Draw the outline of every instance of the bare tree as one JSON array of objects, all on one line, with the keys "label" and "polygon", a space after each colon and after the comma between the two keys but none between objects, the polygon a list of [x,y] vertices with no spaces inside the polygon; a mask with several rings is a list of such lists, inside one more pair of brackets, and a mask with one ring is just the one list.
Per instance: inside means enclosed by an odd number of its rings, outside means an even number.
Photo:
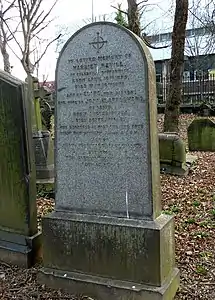
[{"label": "bare tree", "polygon": [[215,34],[215,0],[205,0],[205,4],[203,8],[198,16],[196,14],[195,16],[206,28],[207,29],[207,33],[209,33],[213,39],[213,43],[214,42]]},{"label": "bare tree", "polygon": [[[8,30],[7,26],[5,25],[5,21],[9,22],[12,18],[13,17],[7,15],[9,14],[14,7],[16,0],[6,1],[0,0],[0,49],[3,59],[4,69],[7,73],[11,73],[11,67],[9,55],[7,48],[9,42],[13,37],[11,33]],[[12,33],[15,34],[17,27],[15,26],[15,31],[13,28]],[[4,5],[3,3],[4,1]]]},{"label": "bare tree", "polygon": [[[43,8],[44,0],[15,0],[14,3],[16,6],[18,17],[18,21],[19,31],[14,33],[7,19],[3,17],[2,19],[10,34],[13,40],[17,45],[20,51],[20,56],[15,50],[11,49],[16,56],[21,62],[24,69],[27,75],[32,75],[35,69],[42,59],[47,51],[50,45],[58,39],[60,35],[52,40],[49,40],[41,38],[43,31],[49,26],[53,19],[50,19],[50,15],[58,0],[53,0],[50,8],[46,12]],[[33,61],[33,54],[37,47],[34,48],[35,43],[39,45],[43,44],[44,49],[40,54],[38,58],[38,52],[36,61]],[[20,33],[22,36],[22,42],[20,39]]]},{"label": "bare tree", "polygon": [[138,4],[136,0],[127,0],[128,4],[128,28],[137,35],[140,36],[141,36],[141,32],[142,32],[141,28],[140,17],[140,6],[143,2],[147,2],[148,0],[141,1],[140,4],[139,2]]},{"label": "bare tree", "polygon": [[[196,56],[196,64],[200,63],[199,58],[200,55],[205,55],[209,54],[213,52],[215,48],[214,41],[214,33],[211,29],[215,26],[211,26],[211,21],[213,21],[210,15],[211,10],[210,5],[208,7],[208,3],[202,3],[202,0],[192,0],[191,5],[189,9],[188,30],[187,32],[189,33],[186,37],[185,50],[185,54],[189,56]],[[211,5],[213,1],[210,1]]]},{"label": "bare tree", "polygon": [[48,42],[45,47],[44,51],[36,61],[33,64],[31,60],[31,55],[34,50],[31,49],[31,42],[36,39],[40,39],[40,34],[44,29],[48,27],[52,20],[48,20],[53,9],[57,2],[57,0],[54,0],[49,10],[45,12],[42,8],[42,4],[44,3],[44,0],[18,0],[18,7],[23,37],[24,40],[23,47],[18,43],[22,55],[21,62],[25,71],[28,75],[33,73],[36,66],[44,56],[48,48],[57,38]]},{"label": "bare tree", "polygon": [[170,83],[168,95],[166,102],[165,114],[164,123],[164,131],[169,132],[178,132],[179,118],[180,110],[180,106],[182,98],[182,79],[184,60],[185,37],[186,31],[186,27],[188,16],[188,0],[176,0],[175,16],[172,37],[172,48],[170,66]]},{"label": "bare tree", "polygon": [[142,38],[145,43],[149,48],[156,49],[161,49],[169,47],[169,45],[158,47],[152,45],[147,37],[146,33],[145,32],[147,28],[152,22],[147,23],[143,28],[141,25],[141,19],[142,19],[144,15],[145,17],[147,12],[149,12],[150,8],[153,4],[148,3],[148,0],[143,0],[138,2],[137,0],[127,0],[128,8],[126,11],[122,10],[118,3],[118,7],[112,6],[114,8],[119,12],[127,16],[128,23],[125,27],[132,31],[134,33],[141,38]]}]

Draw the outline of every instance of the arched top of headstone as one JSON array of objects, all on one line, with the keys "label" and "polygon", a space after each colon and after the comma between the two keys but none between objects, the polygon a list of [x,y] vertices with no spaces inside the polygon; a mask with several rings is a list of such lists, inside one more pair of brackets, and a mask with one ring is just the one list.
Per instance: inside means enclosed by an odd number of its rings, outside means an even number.
[{"label": "arched top of headstone", "polygon": [[215,128],[215,122],[212,120],[208,118],[200,118],[198,119],[194,119],[190,124],[188,128],[188,132],[190,131],[197,130],[201,130],[205,128],[206,127],[211,127]]},{"label": "arched top of headstone", "polygon": [[[95,22],[87,25],[80,29],[71,36],[65,44],[60,53],[59,56],[56,69],[56,79],[61,62],[61,57],[67,55],[66,51],[71,50],[75,48],[78,52],[78,55],[85,54],[87,50],[88,56],[91,47],[92,53],[97,56],[106,54],[111,52],[116,49],[116,47],[120,46],[119,50],[125,48],[130,50],[134,53],[139,47],[139,52],[141,55],[144,62],[145,68],[148,64],[153,70],[154,66],[154,62],[150,52],[147,47],[143,40],[136,35],[132,32],[124,27],[120,25],[110,22],[102,21],[104,22]],[[121,40],[118,38],[121,32]],[[134,45],[136,45],[137,49],[133,49]],[[129,44],[133,48],[129,49]]]},{"label": "arched top of headstone", "polygon": [[55,139],[56,159],[56,204],[59,209],[71,209],[76,212],[125,217],[129,218],[133,217],[153,219],[160,214],[160,206],[159,161],[157,127],[157,107],[155,69],[152,57],[144,42],[130,31],[116,24],[107,22],[98,22],[86,26],[75,33],[63,47],[58,60],[56,72]]}]

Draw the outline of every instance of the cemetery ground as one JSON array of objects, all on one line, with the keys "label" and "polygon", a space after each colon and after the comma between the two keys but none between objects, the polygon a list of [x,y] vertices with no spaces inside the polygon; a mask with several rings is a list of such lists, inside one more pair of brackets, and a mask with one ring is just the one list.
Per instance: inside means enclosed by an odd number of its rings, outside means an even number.
[{"label": "cemetery ground", "polygon": [[[215,153],[207,152],[197,152],[191,153],[198,157],[188,176],[182,177],[161,174],[162,198],[162,204],[163,212],[167,214],[174,214],[175,220],[176,263],[180,270],[180,289],[175,298],[176,300],[189,299],[197,300],[199,299],[210,300],[215,299],[215,249],[214,245],[215,235]],[[59,291],[48,290],[45,286],[41,286],[36,283],[37,270],[40,266],[26,270],[4,264],[0,264],[0,300],[18,299],[22,300],[33,299],[88,299],[83,296],[74,297]],[[46,214],[53,210],[55,202],[51,199],[46,199],[40,195],[37,200],[38,206],[38,216],[39,222],[42,215]],[[186,142],[187,138],[186,132],[187,127],[194,117],[191,115],[182,115],[180,118],[180,135]],[[161,129],[163,120],[163,116],[159,114],[158,123],[159,129]]]}]

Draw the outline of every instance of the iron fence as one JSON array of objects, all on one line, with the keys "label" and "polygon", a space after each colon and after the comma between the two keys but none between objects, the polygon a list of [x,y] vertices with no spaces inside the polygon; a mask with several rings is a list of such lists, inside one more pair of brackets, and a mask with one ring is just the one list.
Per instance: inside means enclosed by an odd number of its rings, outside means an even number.
[{"label": "iron fence", "polygon": [[[207,77],[198,78],[198,80],[189,80],[185,79],[183,80],[182,89],[182,105],[199,105],[202,103],[206,103],[215,106],[215,73],[214,75],[210,75],[206,78]],[[169,80],[166,78],[162,78],[161,82],[157,82],[157,94],[158,104],[165,104],[165,103],[168,96],[169,85],[170,87]]]}]

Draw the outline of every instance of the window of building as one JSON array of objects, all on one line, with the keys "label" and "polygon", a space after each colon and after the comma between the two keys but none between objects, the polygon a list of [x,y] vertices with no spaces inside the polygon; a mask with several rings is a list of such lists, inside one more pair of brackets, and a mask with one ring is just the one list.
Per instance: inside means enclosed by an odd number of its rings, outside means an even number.
[{"label": "window of building", "polygon": [[161,83],[162,81],[162,75],[160,74],[156,74],[156,82],[157,82]]},{"label": "window of building", "polygon": [[195,70],[194,73],[194,80],[198,80],[196,81],[203,80],[207,80],[209,77],[209,73],[207,69],[207,71],[199,70]]},{"label": "window of building", "polygon": [[184,71],[183,74],[183,82],[187,82],[190,81],[190,71]]}]

